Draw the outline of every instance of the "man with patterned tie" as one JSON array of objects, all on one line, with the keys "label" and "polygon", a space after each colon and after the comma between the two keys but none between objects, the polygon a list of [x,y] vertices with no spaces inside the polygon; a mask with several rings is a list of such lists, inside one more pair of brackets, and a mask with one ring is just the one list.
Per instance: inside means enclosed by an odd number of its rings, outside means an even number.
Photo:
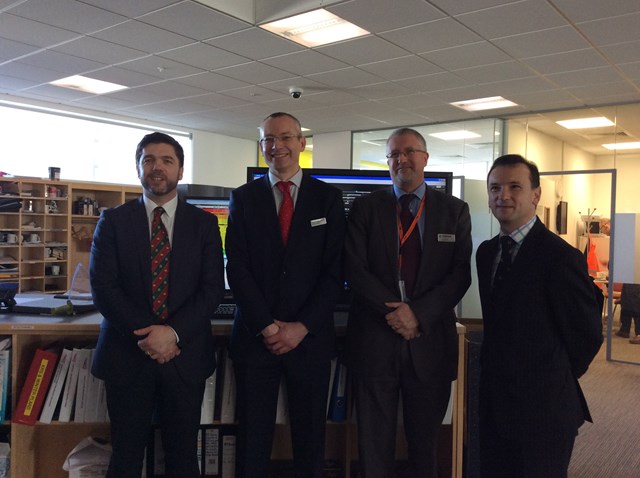
[{"label": "man with patterned tie", "polygon": [[399,398],[401,399],[409,461],[406,475],[415,478],[434,478],[438,476],[436,456],[439,430],[448,405],[452,381],[456,378],[458,358],[455,307],[462,298],[471,283],[470,260],[472,249],[469,208],[466,202],[427,187],[424,181],[424,170],[429,156],[424,138],[417,130],[402,128],[393,132],[387,140],[386,155],[393,186],[356,199],[350,212],[345,250],[347,280],[354,294],[347,329],[347,352],[349,369],[352,373],[357,411],[359,460],[365,478],[387,478],[395,476],[395,448]]},{"label": "man with patterned tie", "polygon": [[327,399],[331,359],[335,352],[334,308],[343,284],[341,273],[341,255],[345,226],[343,201],[339,190],[307,175],[300,169],[299,158],[306,145],[299,121],[288,113],[274,113],[264,120],[260,128],[260,148],[270,171],[264,176],[232,191],[226,241],[228,278],[237,306],[230,347],[236,377],[238,406],[237,478],[264,478],[268,476],[280,381],[284,379],[288,395],[295,473],[296,478],[321,478],[323,474]]},{"label": "man with patterned tie", "polygon": [[194,478],[200,476],[197,458],[197,436],[205,381],[216,369],[211,320],[224,292],[222,244],[216,217],[187,204],[177,196],[176,185],[183,175],[184,155],[181,145],[172,137],[157,132],[145,136],[136,149],[136,169],[143,188],[143,195],[119,207],[103,211],[96,228],[91,251],[90,272],[94,301],[104,317],[93,361],[92,374],[105,381],[113,451],[107,474],[109,478],[140,478],[144,454],[155,412],[159,418],[168,478]]},{"label": "man with patterned tie", "polygon": [[560,237],[548,230],[535,213],[541,196],[540,175],[537,166],[520,155],[509,154],[496,158],[487,176],[488,203],[493,214],[500,224],[500,233],[479,246],[476,257],[484,330],[480,361],[481,369],[479,408],[481,476],[485,478],[565,478],[578,428],[591,417],[578,381],[598,351],[603,340],[600,310],[583,254]]}]

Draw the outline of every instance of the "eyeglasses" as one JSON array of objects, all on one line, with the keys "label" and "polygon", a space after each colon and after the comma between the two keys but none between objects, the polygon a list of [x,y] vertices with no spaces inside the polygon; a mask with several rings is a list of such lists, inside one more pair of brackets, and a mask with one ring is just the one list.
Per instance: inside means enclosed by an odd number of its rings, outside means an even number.
[{"label": "eyeglasses", "polygon": [[295,139],[299,139],[303,135],[285,135],[281,136],[267,136],[259,140],[260,144],[264,146],[271,146],[277,141],[281,143],[289,143]]},{"label": "eyeglasses", "polygon": [[388,159],[397,160],[399,159],[401,155],[403,155],[408,158],[413,156],[414,154],[419,153],[426,153],[426,151],[424,150],[419,150],[411,148],[409,148],[402,151],[393,151],[386,155],[387,160]]}]

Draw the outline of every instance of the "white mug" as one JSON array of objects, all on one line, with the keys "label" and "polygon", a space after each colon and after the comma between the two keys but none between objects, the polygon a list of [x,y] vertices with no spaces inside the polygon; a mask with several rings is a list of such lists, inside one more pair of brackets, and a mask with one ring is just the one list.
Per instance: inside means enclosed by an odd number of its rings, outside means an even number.
[{"label": "white mug", "polygon": [[6,238],[6,242],[9,243],[16,243],[17,241],[17,235],[13,233],[7,233]]},{"label": "white mug", "polygon": [[31,233],[29,236],[28,242],[33,243],[39,243],[40,241],[40,237],[39,235],[35,233]]},{"label": "white mug", "polygon": [[58,265],[52,265],[51,269],[52,275],[54,275],[56,276],[60,274],[60,266]]}]

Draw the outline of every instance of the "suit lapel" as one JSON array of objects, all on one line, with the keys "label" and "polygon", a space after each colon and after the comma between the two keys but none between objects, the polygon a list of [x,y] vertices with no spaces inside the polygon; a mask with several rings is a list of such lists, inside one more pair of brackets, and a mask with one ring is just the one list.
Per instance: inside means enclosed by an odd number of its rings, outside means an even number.
[{"label": "suit lapel", "polygon": [[132,254],[137,258],[142,275],[144,289],[148,291],[147,297],[150,307],[152,302],[151,293],[151,248],[150,241],[149,222],[143,200],[141,195],[131,212],[132,216],[129,222],[130,227],[133,229],[135,239],[132,243]]},{"label": "suit lapel", "polygon": [[[376,215],[380,223],[380,228],[382,235],[382,239],[389,263],[390,269],[395,269],[399,277],[398,264],[399,243],[398,232],[398,223],[397,200],[392,187],[386,190],[385,194],[379,196],[379,202],[376,206]],[[375,237],[373,240],[377,240]]]}]

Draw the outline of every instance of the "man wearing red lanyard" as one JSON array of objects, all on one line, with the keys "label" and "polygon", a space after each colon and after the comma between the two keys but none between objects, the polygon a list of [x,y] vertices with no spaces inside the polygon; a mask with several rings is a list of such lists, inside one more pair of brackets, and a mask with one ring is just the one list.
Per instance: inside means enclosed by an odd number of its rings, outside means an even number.
[{"label": "man wearing red lanyard", "polygon": [[408,444],[408,468],[405,475],[414,478],[437,478],[437,454],[438,432],[446,411],[457,370],[457,341],[455,307],[462,298],[471,283],[470,263],[472,250],[471,225],[468,205],[461,200],[427,187],[424,181],[424,170],[429,156],[423,136],[413,129],[402,128],[393,132],[387,141],[386,154],[393,186],[359,198],[352,205],[345,248],[346,275],[353,294],[347,332],[347,357],[354,385],[358,427],[359,461],[364,478],[387,478],[395,474],[395,450],[398,407],[401,398],[404,430]]}]

